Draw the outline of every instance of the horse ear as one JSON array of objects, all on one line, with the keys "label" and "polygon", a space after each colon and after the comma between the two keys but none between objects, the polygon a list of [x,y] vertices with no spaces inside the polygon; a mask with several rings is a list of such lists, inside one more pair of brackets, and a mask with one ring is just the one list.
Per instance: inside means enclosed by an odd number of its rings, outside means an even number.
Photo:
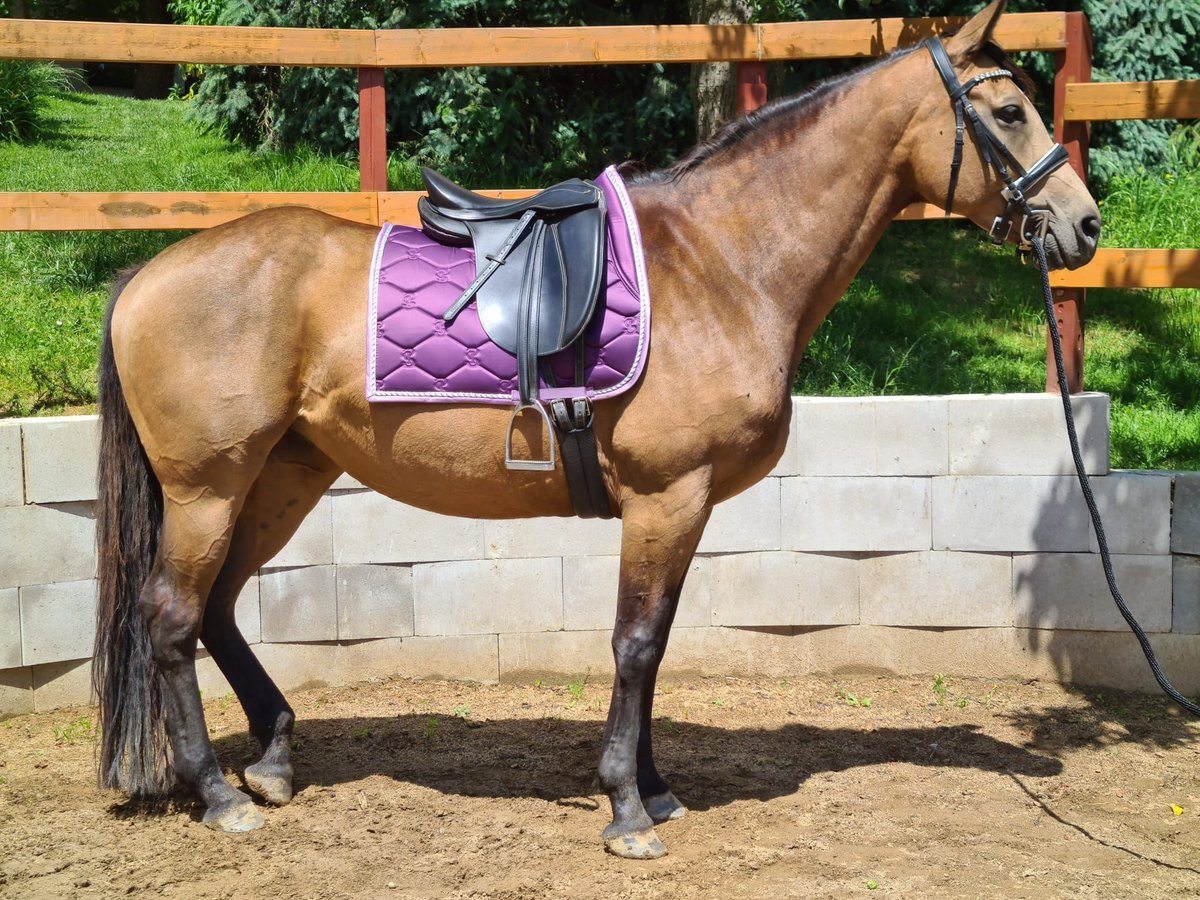
[{"label": "horse ear", "polygon": [[955,65],[963,65],[973,59],[990,35],[1007,4],[1007,0],[995,0],[968,21],[958,32],[947,40],[945,45],[949,56]]}]

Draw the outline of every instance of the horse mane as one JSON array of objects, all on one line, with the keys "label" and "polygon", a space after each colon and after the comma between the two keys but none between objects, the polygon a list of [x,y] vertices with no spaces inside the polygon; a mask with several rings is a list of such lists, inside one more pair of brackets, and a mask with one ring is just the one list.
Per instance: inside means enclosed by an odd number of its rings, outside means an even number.
[{"label": "horse mane", "polygon": [[[745,115],[726,123],[709,139],[698,144],[670,166],[656,171],[643,171],[637,162],[627,161],[619,166],[620,173],[631,184],[676,182],[711,159],[738,145],[748,138],[783,120],[793,127],[797,127],[814,118],[846,87],[880,68],[921,49],[921,44],[898,49],[871,64],[848,73],[822,80],[801,93],[775,100]],[[1035,85],[1029,77],[999,45],[987,40],[979,52],[987,56],[999,67],[1011,73],[1016,84],[1029,97],[1035,96]]]}]

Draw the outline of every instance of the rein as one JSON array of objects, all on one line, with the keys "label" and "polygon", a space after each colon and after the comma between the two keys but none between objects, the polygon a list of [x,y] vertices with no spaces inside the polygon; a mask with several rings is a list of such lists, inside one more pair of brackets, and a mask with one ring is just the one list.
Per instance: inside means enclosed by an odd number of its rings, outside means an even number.
[{"label": "rein", "polygon": [[[1029,206],[1026,196],[1068,160],[1067,150],[1057,143],[1026,172],[1005,145],[982,121],[967,96],[971,89],[984,81],[1014,77],[1004,69],[990,70],[961,84],[939,38],[932,38],[924,42],[955,106],[956,120],[956,138],[945,212],[949,218],[962,160],[964,140],[964,116],[970,125],[984,159],[1007,185],[1001,194],[1007,202],[1004,213],[995,219],[990,234],[995,243],[1002,244],[1010,234],[1016,213],[1022,213],[1018,253],[1034,252],[1040,272],[1045,309],[1056,366],[1057,378],[1074,465],[1096,537],[1108,587],[1121,615],[1137,639],[1156,681],[1165,694],[1193,715],[1200,716],[1200,706],[1184,697],[1165,676],[1144,631],[1127,606],[1117,583],[1101,518],[1084,465],[1076,430],[1049,278],[1050,269],[1044,243],[1050,219]],[[1018,177],[1011,175],[1003,160],[1007,160]]]}]

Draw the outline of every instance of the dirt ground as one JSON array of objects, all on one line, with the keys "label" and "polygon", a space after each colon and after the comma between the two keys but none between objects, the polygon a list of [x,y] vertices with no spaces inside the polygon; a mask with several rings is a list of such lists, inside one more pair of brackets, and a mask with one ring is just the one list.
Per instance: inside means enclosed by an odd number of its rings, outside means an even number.
[{"label": "dirt ground", "polygon": [[[6,898],[156,896],[244,898],[287,897],[570,897],[1171,897],[1200,896],[1200,727],[1158,698],[1109,693],[1073,693],[1053,684],[873,676],[771,680],[697,678],[661,684],[655,708],[659,766],[690,813],[658,828],[671,853],[659,862],[632,862],[606,855],[599,840],[609,809],[593,778],[609,684],[595,681],[497,686],[399,679],[295,692],[297,796],[288,807],[266,810],[267,827],[244,836],[213,833],[198,822],[200,810],[184,798],[145,810],[94,788],[91,709],[18,716],[0,724],[0,895]],[[206,702],[211,733],[230,778],[254,757],[241,712],[231,696]]]}]

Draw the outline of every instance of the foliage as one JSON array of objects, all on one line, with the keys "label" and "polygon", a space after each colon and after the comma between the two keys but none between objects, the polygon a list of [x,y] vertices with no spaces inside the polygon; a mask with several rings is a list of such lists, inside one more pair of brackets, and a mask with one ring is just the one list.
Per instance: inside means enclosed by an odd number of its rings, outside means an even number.
[{"label": "foliage", "polygon": [[[669,71],[662,66],[561,68],[469,68],[388,71],[386,87],[389,142],[398,151],[480,185],[538,183],[602,168],[608,162],[646,153],[649,164],[661,163],[690,142],[692,127],[686,70]],[[209,68],[196,94],[198,119],[254,147],[283,148],[308,143],[330,153],[352,152],[358,140],[356,73],[343,69],[274,69],[242,66]],[[498,0],[431,0],[398,6],[386,0],[334,0],[320,5],[289,0],[261,3],[233,0],[221,11],[221,24],[305,27],[388,28],[586,24],[671,21],[684,18],[685,6],[678,0],[638,4],[636,13],[622,2],[606,12],[581,0],[562,0],[534,5]]]},{"label": "foliage", "polygon": [[0,140],[23,140],[34,136],[42,126],[42,112],[49,94],[66,89],[68,83],[68,72],[53,63],[0,60]]},{"label": "foliage", "polygon": [[218,24],[221,12],[227,0],[169,0],[168,8],[174,22],[178,24],[201,25],[213,25]]},{"label": "foliage", "polygon": [[[1096,37],[1094,52],[1094,79],[1098,81],[1146,81],[1162,79],[1200,79],[1200,2],[1192,0],[1086,0],[1083,4]],[[1097,123],[1093,129],[1090,174],[1103,191],[1118,173],[1130,173],[1141,167],[1151,170],[1172,168],[1180,161],[1171,155],[1171,135],[1177,123],[1160,121],[1124,121],[1113,123]]]}]

